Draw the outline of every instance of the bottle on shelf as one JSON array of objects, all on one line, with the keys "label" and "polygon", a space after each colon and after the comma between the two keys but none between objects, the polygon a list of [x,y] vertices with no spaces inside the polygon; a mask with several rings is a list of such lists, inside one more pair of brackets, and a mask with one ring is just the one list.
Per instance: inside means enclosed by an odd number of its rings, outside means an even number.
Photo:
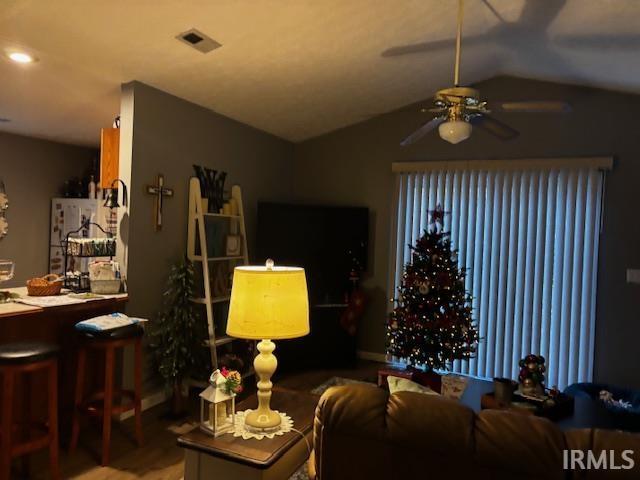
[{"label": "bottle on shelf", "polygon": [[94,176],[92,175],[91,174],[90,179],[90,180],[88,184],[88,197],[89,199],[93,199],[97,198],[96,195],[96,184],[94,180]]}]

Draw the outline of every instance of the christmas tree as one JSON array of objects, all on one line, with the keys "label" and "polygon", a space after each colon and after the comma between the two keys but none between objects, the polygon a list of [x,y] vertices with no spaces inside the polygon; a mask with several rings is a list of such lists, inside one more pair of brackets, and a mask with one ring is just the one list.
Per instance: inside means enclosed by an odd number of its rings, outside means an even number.
[{"label": "christmas tree", "polygon": [[405,265],[402,283],[399,289],[399,297],[396,301],[397,305],[390,316],[387,328],[387,353],[402,359],[412,366],[425,366],[431,369],[450,369],[453,360],[467,360],[474,355],[478,339],[478,334],[471,317],[471,296],[465,289],[465,269],[457,267],[457,251],[451,249],[450,234],[442,230],[444,212],[439,205],[431,212],[430,227],[411,249],[411,262]]}]

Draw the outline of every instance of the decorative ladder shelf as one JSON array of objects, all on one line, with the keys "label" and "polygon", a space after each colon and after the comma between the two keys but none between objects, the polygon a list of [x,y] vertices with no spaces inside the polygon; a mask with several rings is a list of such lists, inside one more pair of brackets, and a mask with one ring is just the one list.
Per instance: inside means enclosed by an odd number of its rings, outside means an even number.
[{"label": "decorative ladder shelf", "polygon": [[[213,297],[211,291],[210,269],[215,268],[219,262],[236,262],[236,264],[249,265],[243,205],[240,186],[234,185],[231,190],[231,198],[235,199],[238,209],[238,215],[230,215],[218,213],[203,212],[202,196],[199,179],[194,177],[190,179],[188,236],[187,255],[190,261],[201,264],[202,269],[204,297],[191,299],[194,303],[201,304],[206,308],[208,339],[205,343],[210,350],[212,368],[218,368],[217,348],[238,340],[223,333],[216,337],[213,305],[230,301],[230,295]],[[240,235],[242,240],[242,254],[238,256],[228,256],[208,257],[208,246],[205,224],[205,218],[213,218],[220,222],[225,221],[231,222],[230,229],[235,234]],[[242,372],[243,377],[251,375],[254,371],[251,369],[247,372]],[[200,253],[196,254],[196,243],[200,244]]]}]

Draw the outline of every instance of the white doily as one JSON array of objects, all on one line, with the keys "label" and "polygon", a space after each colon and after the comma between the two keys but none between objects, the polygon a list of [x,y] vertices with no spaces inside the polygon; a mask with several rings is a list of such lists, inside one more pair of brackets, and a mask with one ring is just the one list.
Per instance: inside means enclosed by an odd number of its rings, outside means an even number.
[{"label": "white doily", "polygon": [[281,425],[275,430],[267,432],[259,432],[248,430],[245,424],[245,416],[252,410],[246,410],[241,412],[236,412],[235,417],[235,424],[233,434],[234,437],[241,437],[244,439],[254,438],[260,440],[264,438],[272,439],[277,435],[279,436],[292,430],[294,422],[286,413],[275,411],[281,418]]}]

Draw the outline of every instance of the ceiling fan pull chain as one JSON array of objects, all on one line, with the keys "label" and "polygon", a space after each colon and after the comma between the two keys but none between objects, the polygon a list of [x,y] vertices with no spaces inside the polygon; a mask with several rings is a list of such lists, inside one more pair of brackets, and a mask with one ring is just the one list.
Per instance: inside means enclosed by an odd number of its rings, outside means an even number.
[{"label": "ceiling fan pull chain", "polygon": [[459,86],[459,74],[461,58],[461,44],[462,28],[464,0],[459,0],[458,7],[457,29],[456,48],[456,52],[454,72],[454,84],[456,87]]}]

